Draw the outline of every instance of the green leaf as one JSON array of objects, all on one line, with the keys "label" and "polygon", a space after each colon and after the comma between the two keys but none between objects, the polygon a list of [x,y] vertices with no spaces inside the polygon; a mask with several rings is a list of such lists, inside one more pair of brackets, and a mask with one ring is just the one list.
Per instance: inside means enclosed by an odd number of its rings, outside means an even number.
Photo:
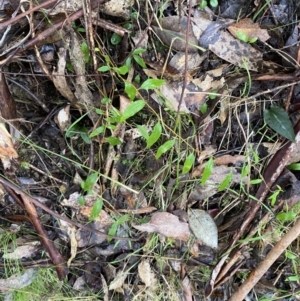
[{"label": "green leaf", "polygon": [[298,258],[298,256],[289,251],[286,251],[285,253],[285,257],[289,259],[294,260]]},{"label": "green leaf", "polygon": [[143,138],[147,141],[149,139],[149,135],[145,127],[138,125],[137,126],[137,127]]},{"label": "green leaf", "polygon": [[236,33],[236,37],[240,40],[246,43],[248,43],[249,39],[248,35],[244,32],[242,31],[237,31]]},{"label": "green leaf", "polygon": [[124,65],[120,67],[116,67],[112,68],[115,69],[113,70],[122,75],[123,75],[127,74],[129,71],[129,70],[128,66]]},{"label": "green leaf", "polygon": [[288,164],[287,169],[291,170],[298,171],[300,170],[300,163],[294,163],[289,165]]},{"label": "green leaf", "polygon": [[81,195],[78,200],[78,202],[82,207],[85,203],[85,201],[83,196]]},{"label": "green leaf", "polygon": [[143,59],[138,55],[134,55],[133,58],[136,62],[136,63],[142,67],[142,68],[146,68],[146,65]]},{"label": "green leaf", "polygon": [[112,137],[107,137],[106,140],[111,146],[114,146],[122,144],[122,143],[119,138],[111,136]]},{"label": "green leaf", "polygon": [[224,179],[220,184],[218,188],[218,191],[222,191],[230,187],[230,185],[232,181],[233,176],[232,171],[224,178]]},{"label": "green leaf", "polygon": [[99,127],[95,129],[95,130],[90,133],[89,138],[92,138],[99,135],[100,133],[101,135],[104,131],[104,127],[102,126]]},{"label": "green leaf", "polygon": [[277,185],[277,190],[276,190],[272,193],[268,199],[271,201],[271,205],[274,206],[278,197],[279,194],[281,194],[279,193],[283,191],[279,185]]},{"label": "green leaf", "polygon": [[254,179],[250,181],[250,184],[253,185],[260,184],[262,181],[262,179]]},{"label": "green leaf", "polygon": [[162,145],[158,148],[155,158],[158,159],[162,156],[161,155],[165,153],[173,147],[175,143],[175,139],[174,139],[166,141],[163,145]]},{"label": "green leaf", "polygon": [[97,199],[97,200],[93,206],[89,218],[90,221],[96,219],[99,215],[102,209],[103,203],[102,199]]},{"label": "green leaf", "polygon": [[80,132],[80,135],[83,140],[86,144],[90,144],[91,142],[91,141],[88,135],[87,131],[84,131]]},{"label": "green leaf", "polygon": [[182,173],[184,174],[188,173],[193,166],[195,161],[195,157],[194,153],[192,153],[187,156],[183,166]]},{"label": "green leaf", "polygon": [[293,281],[299,282],[300,277],[296,275],[292,276],[288,276],[285,280],[286,281],[290,281],[291,283],[291,281],[295,282]]},{"label": "green leaf", "polygon": [[160,137],[162,132],[162,127],[160,122],[157,122],[153,129],[152,133],[151,134],[147,140],[147,144],[146,148],[150,148]]},{"label": "green leaf", "polygon": [[101,116],[104,115],[104,111],[102,109],[96,108],[95,111],[97,114]]},{"label": "green leaf", "polygon": [[294,220],[297,214],[294,212],[282,212],[278,214],[277,214],[276,218],[278,218],[276,219],[282,222],[286,222]]},{"label": "green leaf", "polygon": [[201,184],[204,185],[207,181],[211,174],[212,174],[213,168],[214,163],[213,158],[210,158],[205,165],[201,179]]},{"label": "green leaf", "polygon": [[103,65],[105,66],[102,66],[99,68],[98,69],[99,72],[106,72],[110,70],[111,68],[111,67],[107,65]]},{"label": "green leaf", "polygon": [[148,79],[141,85],[140,89],[142,89],[146,90],[158,88],[160,86],[165,84],[165,80],[161,79],[157,79],[152,78]]},{"label": "green leaf", "polygon": [[84,57],[84,61],[87,63],[89,61],[90,53],[89,55],[89,50],[88,46],[86,42],[82,42],[81,47],[81,52],[83,53]]},{"label": "green leaf", "polygon": [[210,0],[210,6],[214,7],[214,8],[218,6],[218,0]]},{"label": "green leaf", "polygon": [[244,163],[241,171],[241,176],[242,178],[246,177],[249,173],[249,168],[248,164]]},{"label": "green leaf", "polygon": [[113,101],[109,98],[105,97],[101,99],[101,104],[109,104]]},{"label": "green leaf", "polygon": [[249,42],[250,43],[255,43],[258,39],[258,37],[254,37],[250,39]]},{"label": "green leaf", "polygon": [[138,100],[133,102],[125,109],[125,110],[120,119],[120,122],[124,122],[127,119],[133,116],[137,113],[143,109],[146,104],[147,103],[143,100]]},{"label": "green leaf", "polygon": [[119,35],[115,33],[113,33],[110,40],[112,45],[116,45],[120,43],[122,39],[123,38]]},{"label": "green leaf", "polygon": [[272,106],[268,111],[268,109],[264,111],[264,119],[267,124],[276,132],[289,140],[293,142],[295,142],[295,135],[293,127],[291,122],[287,113],[284,109],[277,106]]},{"label": "green leaf", "polygon": [[212,90],[214,91],[211,91],[208,97],[210,98],[208,99],[214,100],[217,96],[217,92],[219,91],[216,90]]},{"label": "green leaf", "polygon": [[97,172],[90,174],[87,178],[86,180],[81,183],[81,188],[86,192],[92,190],[93,187],[97,181],[99,177],[99,173]]},{"label": "green leaf", "polygon": [[200,9],[205,9],[207,6],[207,1],[206,0],[202,0],[202,2],[200,4]]},{"label": "green leaf", "polygon": [[207,111],[208,106],[207,103],[204,103],[200,108],[200,112],[203,114],[205,114]]},{"label": "green leaf", "polygon": [[131,57],[128,57],[125,63],[126,67],[127,65],[128,71],[130,69],[131,65],[131,59],[132,61]]},{"label": "green leaf", "polygon": [[136,89],[133,84],[129,83],[130,82],[125,81],[125,91],[127,94],[130,100],[133,101],[136,95]]},{"label": "green leaf", "polygon": [[145,52],[147,50],[143,48],[138,48],[136,49],[132,52],[132,56],[141,54]]},{"label": "green leaf", "polygon": [[[118,227],[122,224],[130,220],[130,215],[126,214],[126,215],[121,216],[118,220],[113,223],[108,232],[109,235],[114,236],[116,235]],[[109,238],[106,240],[111,241],[112,238]]]}]

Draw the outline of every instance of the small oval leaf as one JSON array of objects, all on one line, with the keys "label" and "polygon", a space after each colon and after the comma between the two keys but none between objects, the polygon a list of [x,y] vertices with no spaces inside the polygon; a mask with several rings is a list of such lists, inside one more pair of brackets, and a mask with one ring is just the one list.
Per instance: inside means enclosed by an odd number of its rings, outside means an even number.
[{"label": "small oval leaf", "polygon": [[210,158],[205,165],[201,179],[201,184],[204,185],[212,173],[213,169],[213,163],[214,165],[213,158]]},{"label": "small oval leaf", "polygon": [[146,90],[158,88],[160,86],[165,84],[165,80],[161,79],[157,79],[152,78],[148,79],[141,85],[140,89],[142,89]]},{"label": "small oval leaf", "polygon": [[191,153],[186,159],[184,163],[183,170],[182,168],[182,173],[185,174],[189,172],[193,165],[195,161],[195,157],[194,153]]},{"label": "small oval leaf", "polygon": [[264,119],[267,124],[276,132],[286,138],[293,142],[295,142],[295,135],[293,127],[288,115],[286,111],[283,109],[277,106],[272,106],[271,108],[264,111]]},{"label": "small oval leaf", "polygon": [[147,140],[147,144],[146,148],[150,148],[160,137],[162,132],[162,127],[159,121],[154,127],[152,132],[148,139]]},{"label": "small oval leaf", "polygon": [[166,141],[163,145],[162,145],[158,148],[155,158],[158,159],[162,156],[161,155],[165,153],[173,147],[175,143],[175,139],[174,139]]},{"label": "small oval leaf", "polygon": [[97,200],[93,206],[89,217],[89,220],[93,220],[97,218],[99,215],[102,209],[103,203],[102,199],[97,199]]},{"label": "small oval leaf", "polygon": [[133,101],[136,95],[136,89],[133,85],[133,84],[130,83],[125,81],[125,91],[129,97],[130,100]]},{"label": "small oval leaf", "polygon": [[142,110],[146,103],[144,100],[138,100],[136,101],[131,103],[125,110],[120,119],[120,122],[124,122],[127,119],[133,116],[141,110]]}]

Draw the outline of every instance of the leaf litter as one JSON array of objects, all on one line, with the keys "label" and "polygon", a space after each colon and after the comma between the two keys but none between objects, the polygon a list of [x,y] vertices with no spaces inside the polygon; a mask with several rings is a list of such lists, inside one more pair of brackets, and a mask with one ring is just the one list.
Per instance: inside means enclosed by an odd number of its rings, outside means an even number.
[{"label": "leaf litter", "polygon": [[[15,278],[24,289],[38,277],[34,272],[23,282],[25,267],[30,268],[36,260],[42,264],[61,261],[56,267],[59,279],[67,279],[69,297],[96,296],[103,299],[178,300],[183,295],[187,301],[201,295],[201,300],[226,300],[253,300],[254,296],[275,298],[285,293],[295,300],[299,277],[293,252],[297,253],[295,237],[289,238],[289,249],[282,258],[279,251],[293,232],[288,229],[299,214],[298,206],[299,182],[297,178],[299,157],[298,86],[297,4],[292,1],[271,2],[264,6],[257,2],[247,5],[246,1],[219,1],[217,9],[213,1],[203,10],[197,5],[169,1],[163,4],[157,1],[97,1],[91,3],[68,1],[47,8],[44,12],[55,27],[36,32],[30,16],[40,17],[35,5],[18,7],[12,0],[0,4],[1,68],[0,96],[2,102],[0,136],[1,182],[9,197],[1,194],[1,207],[3,211],[2,239],[9,235],[6,244],[12,249],[1,252],[3,281],[9,283]],[[267,267],[268,273],[255,278],[256,285],[249,285],[242,273],[250,275],[255,266],[259,275]],[[8,260],[25,265],[19,273],[14,269],[7,270]],[[266,267],[264,259],[270,253],[275,264]],[[24,225],[24,231],[14,231],[11,222]],[[40,236],[42,244],[32,247],[26,240],[36,242]],[[71,26],[65,24],[65,18],[60,15],[62,11],[70,18]],[[16,236],[23,239],[16,248],[13,243]],[[35,212],[30,204],[45,206]],[[18,26],[26,29],[23,36],[16,30]],[[21,11],[28,16],[24,19],[19,18]],[[272,283],[262,290],[262,283]],[[285,271],[279,275],[280,266]],[[275,243],[274,252],[269,252]],[[48,252],[38,252],[43,248]]]}]

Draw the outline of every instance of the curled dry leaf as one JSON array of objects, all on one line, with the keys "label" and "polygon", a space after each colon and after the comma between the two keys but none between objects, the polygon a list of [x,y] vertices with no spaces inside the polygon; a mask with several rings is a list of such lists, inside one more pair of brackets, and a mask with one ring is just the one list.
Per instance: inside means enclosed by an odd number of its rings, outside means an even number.
[{"label": "curled dry leaf", "polygon": [[139,230],[151,233],[156,232],[154,233],[159,233],[165,236],[185,241],[189,239],[191,233],[187,223],[179,221],[178,217],[170,213],[164,212],[158,212],[154,213],[149,222],[145,224],[132,226]]}]

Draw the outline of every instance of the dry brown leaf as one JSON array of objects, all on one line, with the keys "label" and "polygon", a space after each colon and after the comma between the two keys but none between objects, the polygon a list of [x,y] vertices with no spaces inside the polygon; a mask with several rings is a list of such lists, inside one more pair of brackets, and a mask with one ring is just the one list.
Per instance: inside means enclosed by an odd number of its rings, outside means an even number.
[{"label": "dry brown leaf", "polygon": [[154,232],[159,233],[165,236],[185,241],[189,239],[191,233],[189,227],[187,223],[179,221],[178,217],[170,213],[164,212],[158,212],[154,213],[149,222],[145,224],[132,226],[141,231],[152,233]]},{"label": "dry brown leaf", "polygon": [[7,130],[4,124],[0,122],[0,158],[3,159],[9,159],[18,158],[18,154],[14,148],[12,141],[11,136]]},{"label": "dry brown leaf", "polygon": [[248,38],[250,40],[253,38],[257,38],[263,42],[266,42],[270,37],[266,29],[262,29],[260,28],[258,23],[254,23],[251,18],[245,18],[234,24],[229,26],[228,29],[229,31],[233,36],[238,38],[239,33],[241,33],[245,34]]}]

